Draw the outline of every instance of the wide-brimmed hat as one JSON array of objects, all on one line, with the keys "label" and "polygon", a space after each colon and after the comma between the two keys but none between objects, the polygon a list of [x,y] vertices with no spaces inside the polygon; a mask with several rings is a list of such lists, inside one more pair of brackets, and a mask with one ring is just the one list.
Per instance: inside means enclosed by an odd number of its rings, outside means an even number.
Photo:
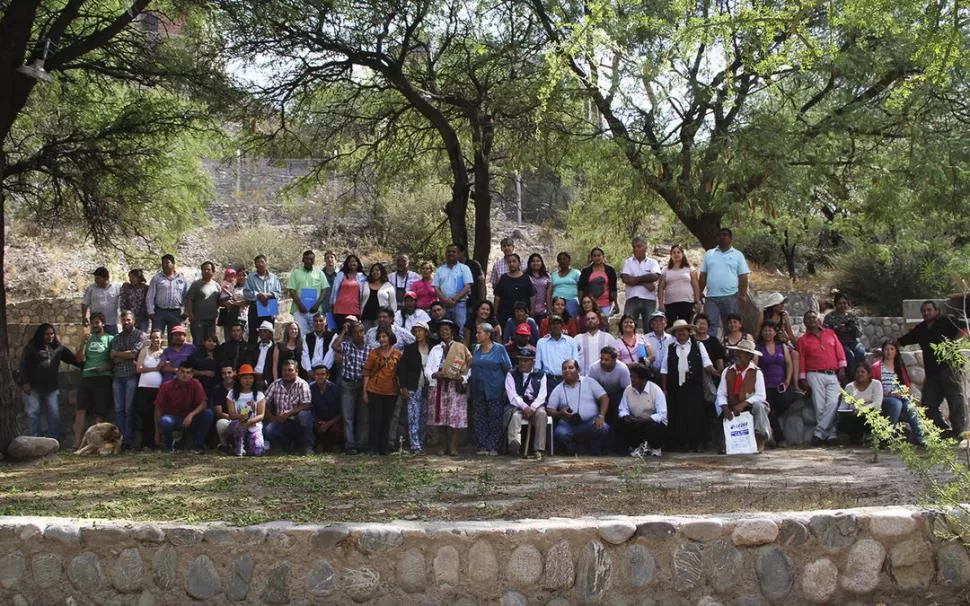
[{"label": "wide-brimmed hat", "polygon": [[259,325],[258,330],[261,331],[266,330],[271,332],[275,331],[273,323],[269,321],[264,321]]},{"label": "wide-brimmed hat", "polygon": [[774,306],[784,302],[788,299],[779,292],[775,292],[766,296],[763,300],[763,307],[765,308]]},{"label": "wide-brimmed hat", "polygon": [[692,324],[688,323],[685,319],[677,319],[672,326],[665,331],[674,335],[677,330],[684,328],[688,329],[690,332],[694,332],[697,328]]},{"label": "wide-brimmed hat", "polygon": [[255,376],[255,371],[252,365],[248,364],[242,364],[237,372],[237,378],[246,375],[250,375]]},{"label": "wide-brimmed hat", "polygon": [[757,357],[762,356],[761,352],[757,350],[756,346],[753,340],[747,337],[742,339],[734,346],[727,346],[727,349],[748,353]]}]

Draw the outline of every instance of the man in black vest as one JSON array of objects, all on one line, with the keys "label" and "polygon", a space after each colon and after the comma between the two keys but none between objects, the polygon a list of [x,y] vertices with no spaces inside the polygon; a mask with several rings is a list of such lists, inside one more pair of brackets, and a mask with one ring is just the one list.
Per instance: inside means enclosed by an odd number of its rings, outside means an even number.
[{"label": "man in black vest", "polygon": [[515,456],[519,455],[521,430],[523,423],[531,423],[534,435],[535,458],[541,461],[545,453],[546,441],[547,411],[545,407],[547,394],[545,373],[535,369],[535,351],[529,347],[519,349],[516,367],[507,374],[505,385],[508,402],[509,419],[507,437],[510,455]]},{"label": "man in black vest", "polygon": [[328,370],[328,377],[337,375],[333,368],[334,358],[330,348],[333,334],[328,328],[325,314],[316,314],[313,319],[313,331],[305,335],[302,357],[302,368],[313,369],[324,365]]}]

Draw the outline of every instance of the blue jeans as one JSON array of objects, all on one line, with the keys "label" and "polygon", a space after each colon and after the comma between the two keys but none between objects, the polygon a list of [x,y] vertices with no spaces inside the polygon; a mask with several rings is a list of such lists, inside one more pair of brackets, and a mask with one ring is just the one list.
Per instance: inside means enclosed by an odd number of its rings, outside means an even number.
[{"label": "blue jeans", "polygon": [[[212,408],[205,408],[194,417],[189,427],[192,433],[192,449],[203,449],[204,443],[213,423],[214,415]],[[173,433],[177,431],[184,431],[182,424],[186,416],[166,414],[159,417],[159,430],[166,450],[171,450],[173,446]]]},{"label": "blue jeans", "polygon": [[882,403],[882,411],[891,421],[894,427],[898,425],[900,418],[904,415],[912,430],[914,442],[919,445],[924,443],[922,428],[918,414],[914,406],[911,406],[908,398],[901,398],[894,396],[884,396]]},{"label": "blue jeans", "polygon": [[43,391],[36,389],[32,389],[31,394],[22,394],[23,402],[29,423],[30,436],[42,436],[40,429],[41,401],[46,405],[47,427],[46,436],[60,440],[59,390],[55,388],[50,391]]},{"label": "blue jeans", "polygon": [[422,447],[422,439],[425,432],[427,417],[427,400],[428,388],[425,386],[418,390],[411,390],[406,404],[407,408],[407,412],[410,448],[413,450],[420,450]]},{"label": "blue jeans", "polygon": [[152,323],[152,328],[157,329],[162,331],[163,338],[167,338],[172,328],[182,323],[181,314],[181,310],[168,310],[156,309]]},{"label": "blue jeans", "polygon": [[208,335],[216,333],[216,319],[209,320],[197,320],[189,325],[192,336],[192,341],[196,348],[200,349],[205,339]]},{"label": "blue jeans", "polygon": [[657,303],[656,299],[647,299],[639,297],[635,297],[631,299],[627,299],[624,306],[623,313],[632,317],[635,323],[641,327],[644,333],[650,332],[649,319],[650,315],[655,311]]},{"label": "blue jeans", "polygon": [[556,426],[554,434],[557,445],[567,454],[575,454],[577,442],[588,442],[591,456],[599,456],[602,452],[604,443],[609,434],[609,426],[604,422],[602,429],[595,429],[596,417],[574,425],[570,424],[566,419],[560,419]]},{"label": "blue jeans", "polygon": [[853,381],[855,369],[858,363],[866,360],[866,354],[864,346],[860,342],[856,341],[852,343],[842,343],[847,363],[846,370],[846,377],[848,381]]},{"label": "blue jeans", "polygon": [[457,324],[455,337],[458,338],[465,325],[467,313],[467,298],[457,302],[453,308],[446,308],[446,316]]},{"label": "blue jeans", "polygon": [[280,446],[285,445],[295,446],[300,435],[304,449],[312,449],[315,441],[313,430],[313,412],[308,410],[297,413],[296,418],[290,418],[282,422],[269,423],[264,428],[264,440],[270,442],[271,448],[277,452],[281,450]]},{"label": "blue jeans", "polygon": [[709,324],[709,333],[713,336],[720,338],[718,329],[721,325],[722,318],[732,313],[736,314],[739,313],[739,305],[738,294],[725,296],[708,296],[703,309],[710,319]]},{"label": "blue jeans", "polygon": [[133,400],[139,377],[132,376],[122,378],[116,377],[113,381],[114,421],[121,431],[124,446],[130,448],[134,441],[134,413]]}]

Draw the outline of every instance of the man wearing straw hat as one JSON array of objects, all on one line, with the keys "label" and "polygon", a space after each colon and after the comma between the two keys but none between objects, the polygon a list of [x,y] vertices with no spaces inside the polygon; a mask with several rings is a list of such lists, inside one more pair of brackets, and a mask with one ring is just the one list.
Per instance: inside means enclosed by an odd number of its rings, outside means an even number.
[{"label": "man wearing straw hat", "polygon": [[723,419],[730,420],[737,414],[749,410],[754,418],[755,434],[758,452],[763,452],[765,443],[770,435],[770,424],[768,414],[767,398],[763,374],[753,360],[762,354],[757,350],[753,340],[746,338],[739,341],[737,345],[727,347],[735,352],[735,363],[723,371],[715,402],[716,410]]}]

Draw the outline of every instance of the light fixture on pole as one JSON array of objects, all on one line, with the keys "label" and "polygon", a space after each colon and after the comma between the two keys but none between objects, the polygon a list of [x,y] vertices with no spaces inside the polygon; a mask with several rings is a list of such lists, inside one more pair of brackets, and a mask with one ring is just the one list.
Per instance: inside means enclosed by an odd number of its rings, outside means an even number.
[{"label": "light fixture on pole", "polygon": [[43,68],[51,45],[50,38],[45,40],[43,52],[41,57],[36,59],[29,64],[22,65],[16,70],[28,77],[41,82],[48,83],[53,81],[52,75]]}]

